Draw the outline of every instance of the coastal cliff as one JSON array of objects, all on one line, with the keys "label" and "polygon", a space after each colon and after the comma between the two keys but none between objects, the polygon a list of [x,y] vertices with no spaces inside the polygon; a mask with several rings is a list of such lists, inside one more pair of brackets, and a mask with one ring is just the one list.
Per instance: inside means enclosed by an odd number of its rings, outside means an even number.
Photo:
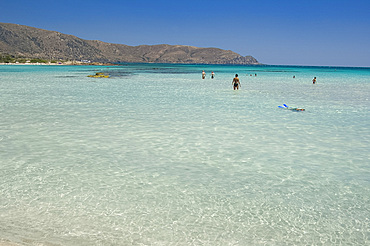
[{"label": "coastal cliff", "polygon": [[87,60],[95,62],[114,63],[173,63],[196,64],[260,64],[253,56],[242,56],[232,51],[215,48],[202,48],[190,46],[160,44],[162,45],[150,45],[130,46],[122,44],[115,44],[94,40],[85,40],[72,35],[63,34],[59,32],[45,30],[27,26],[7,23],[0,23],[0,55],[5,54],[20,57],[36,58],[52,60]]}]

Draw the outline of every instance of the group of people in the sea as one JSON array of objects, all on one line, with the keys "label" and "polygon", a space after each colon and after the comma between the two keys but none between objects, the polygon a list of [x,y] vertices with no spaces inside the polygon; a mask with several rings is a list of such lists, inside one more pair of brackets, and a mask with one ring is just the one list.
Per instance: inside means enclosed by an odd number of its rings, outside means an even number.
[{"label": "group of people in the sea", "polygon": [[[202,79],[205,79],[206,78],[206,74],[204,70],[202,72]],[[213,71],[211,73],[211,79],[213,79],[215,75]]]},{"label": "group of people in the sea", "polygon": [[[240,81],[238,75],[239,74],[235,74],[235,78],[234,76],[232,83],[233,87],[234,90],[238,90],[241,86]],[[206,74],[204,70],[202,72],[202,79],[205,79],[206,78]],[[317,80],[315,76],[312,81],[313,81],[313,85],[314,83],[315,85]],[[213,79],[215,75],[213,71],[211,73],[211,79]],[[257,76],[256,72],[254,75],[255,76]],[[295,75],[292,77],[295,78]],[[249,75],[252,76],[252,74]],[[247,75],[248,77],[248,74]]]}]

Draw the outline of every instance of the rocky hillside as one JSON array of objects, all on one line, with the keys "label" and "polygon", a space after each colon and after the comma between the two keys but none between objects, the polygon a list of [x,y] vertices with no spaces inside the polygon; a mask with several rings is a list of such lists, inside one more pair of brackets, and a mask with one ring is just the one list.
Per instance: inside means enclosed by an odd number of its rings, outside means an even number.
[{"label": "rocky hillside", "polygon": [[96,62],[102,62],[121,63],[130,62],[139,63],[143,62],[148,63],[166,63],[209,64],[259,64],[257,60],[251,56],[242,56],[229,50],[224,50],[216,48],[200,48],[191,46],[175,45],[149,45],[131,46],[120,44],[115,44],[92,40],[84,40],[72,35],[67,35],[54,31],[50,31],[16,24],[0,23],[0,54],[7,54],[17,56],[55,60],[59,59],[66,60],[90,60]]}]

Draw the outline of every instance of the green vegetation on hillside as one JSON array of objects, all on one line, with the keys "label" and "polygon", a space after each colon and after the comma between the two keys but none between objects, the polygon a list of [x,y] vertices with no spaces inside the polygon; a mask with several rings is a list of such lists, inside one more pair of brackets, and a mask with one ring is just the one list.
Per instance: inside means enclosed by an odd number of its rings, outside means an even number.
[{"label": "green vegetation on hillside", "polygon": [[6,55],[0,55],[0,63],[14,63],[15,61],[15,60],[14,56]]},{"label": "green vegetation on hillside", "polygon": [[36,58],[16,57],[12,55],[2,54],[0,54],[0,63],[50,63],[57,63],[57,61],[53,60],[48,60],[37,58]]}]

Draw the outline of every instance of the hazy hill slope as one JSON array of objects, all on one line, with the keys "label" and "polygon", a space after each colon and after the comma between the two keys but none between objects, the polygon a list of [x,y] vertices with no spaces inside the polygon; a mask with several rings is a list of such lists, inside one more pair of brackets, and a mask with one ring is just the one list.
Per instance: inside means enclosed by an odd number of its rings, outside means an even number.
[{"label": "hazy hill slope", "polygon": [[251,56],[243,56],[231,51],[214,48],[200,48],[191,46],[175,45],[149,45],[131,46],[120,44],[115,44],[94,40],[84,40],[72,35],[63,34],[55,31],[50,31],[27,26],[5,23],[0,23],[0,53],[35,58],[73,60],[88,60],[100,62],[121,62],[176,63],[193,63],[216,64],[259,64],[257,60]]}]

